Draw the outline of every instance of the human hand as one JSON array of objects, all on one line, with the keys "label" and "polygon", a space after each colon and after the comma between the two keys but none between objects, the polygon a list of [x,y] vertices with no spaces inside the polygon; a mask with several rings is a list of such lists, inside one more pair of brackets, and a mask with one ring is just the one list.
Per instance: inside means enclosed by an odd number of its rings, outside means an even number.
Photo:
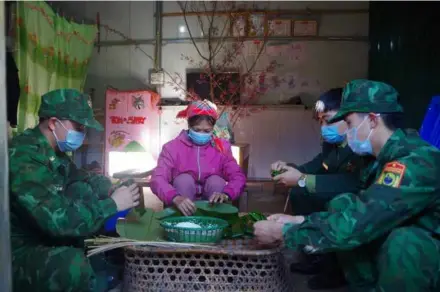
[{"label": "human hand", "polygon": [[196,209],[197,209],[195,205],[190,199],[183,196],[176,196],[173,200],[173,202],[177,209],[181,211],[184,216],[189,216],[193,215],[196,211]]},{"label": "human hand", "polygon": [[283,168],[287,166],[287,163],[283,161],[277,161],[271,164],[271,171],[279,171],[283,169]]},{"label": "human hand", "polygon": [[303,223],[305,219],[304,216],[292,216],[284,214],[273,214],[266,219],[269,221],[271,221],[284,224],[289,223],[295,224],[299,224]]},{"label": "human hand", "polygon": [[[126,186],[127,183],[129,179],[121,179],[116,181],[118,182],[116,183],[113,182],[111,187],[109,191],[110,196],[114,191],[122,186]],[[112,180],[111,178],[110,180]]]},{"label": "human hand", "polygon": [[262,244],[269,244],[267,245],[278,243],[282,241],[283,239],[283,234],[282,230],[284,224],[273,221],[265,220],[263,221],[259,221],[254,224],[254,234],[256,238],[257,241]]},{"label": "human hand", "polygon": [[286,171],[274,177],[273,176],[273,180],[277,181],[278,183],[283,184],[289,187],[296,186],[299,180],[303,174],[295,168],[288,166],[286,166],[282,168]]},{"label": "human hand", "polygon": [[111,194],[111,198],[115,201],[117,208],[118,211],[122,211],[135,207],[139,205],[140,195],[139,188],[137,184],[132,184],[127,187],[128,186],[122,186],[118,188]]},{"label": "human hand", "polygon": [[212,203],[222,203],[229,200],[229,196],[223,193],[214,192],[209,199],[209,202]]}]

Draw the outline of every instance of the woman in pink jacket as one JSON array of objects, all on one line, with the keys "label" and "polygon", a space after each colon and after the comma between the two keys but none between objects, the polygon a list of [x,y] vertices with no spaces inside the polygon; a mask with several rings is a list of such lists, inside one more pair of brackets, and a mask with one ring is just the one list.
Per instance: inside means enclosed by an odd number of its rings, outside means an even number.
[{"label": "woman in pink jacket", "polygon": [[193,201],[200,198],[215,202],[220,202],[237,199],[244,190],[246,179],[244,174],[232,155],[231,146],[226,140],[216,138],[213,134],[213,129],[218,116],[215,105],[207,101],[197,101],[191,103],[186,110],[179,113],[176,117],[188,119],[188,130],[184,130],[174,139],[164,145],[159,157],[157,166],[153,172],[150,185],[153,192],[168,206],[173,204],[186,216],[192,215],[196,210]]}]

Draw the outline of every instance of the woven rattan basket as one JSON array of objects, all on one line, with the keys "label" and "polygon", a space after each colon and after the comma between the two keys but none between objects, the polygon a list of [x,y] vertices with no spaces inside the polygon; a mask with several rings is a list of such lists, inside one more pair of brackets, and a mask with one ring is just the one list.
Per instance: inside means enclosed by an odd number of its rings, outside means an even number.
[{"label": "woven rattan basket", "polygon": [[283,292],[292,291],[288,279],[288,274],[285,268],[280,248],[262,250],[251,240],[229,240],[221,242],[216,249],[208,248],[164,249],[144,247],[129,247],[125,249],[124,292],[139,292],[154,291],[158,292],[177,291],[226,291]]}]

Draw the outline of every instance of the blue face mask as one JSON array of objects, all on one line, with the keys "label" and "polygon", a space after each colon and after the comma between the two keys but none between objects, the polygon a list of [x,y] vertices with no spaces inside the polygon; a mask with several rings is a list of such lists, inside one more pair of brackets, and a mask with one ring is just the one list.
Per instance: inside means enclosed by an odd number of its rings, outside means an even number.
[{"label": "blue face mask", "polygon": [[65,141],[60,141],[53,130],[52,134],[53,133],[57,143],[58,147],[61,152],[71,152],[76,150],[80,147],[81,147],[84,141],[85,137],[85,133],[79,132],[80,131],[70,130],[66,129],[64,125],[59,121],[58,121],[67,132],[66,136]]},{"label": "blue face mask", "polygon": [[325,126],[321,126],[321,134],[324,140],[328,143],[334,144],[341,143],[345,138],[345,133],[343,134],[339,134],[338,127],[339,122],[335,124]]},{"label": "blue face mask", "polygon": [[194,143],[198,145],[204,145],[208,143],[212,140],[212,133],[203,133],[197,132],[191,129],[188,131],[188,135],[189,137],[193,142]]},{"label": "blue face mask", "polygon": [[365,140],[361,141],[357,138],[358,134],[358,130],[367,119],[367,117],[365,117],[365,118],[361,124],[357,127],[352,129],[347,132],[347,136],[348,144],[352,151],[360,156],[371,155],[373,154],[372,143],[371,145],[370,137],[372,132],[372,128],[369,134]]}]

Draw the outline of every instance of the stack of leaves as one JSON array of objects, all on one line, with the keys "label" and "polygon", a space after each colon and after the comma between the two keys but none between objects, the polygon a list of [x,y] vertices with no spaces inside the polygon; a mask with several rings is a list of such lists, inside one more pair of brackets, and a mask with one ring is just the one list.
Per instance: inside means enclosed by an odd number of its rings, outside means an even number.
[{"label": "stack of leaves", "polygon": [[[144,198],[142,189],[140,186],[140,192],[141,196],[140,197],[139,204],[135,209],[138,214],[139,212],[139,215],[143,215],[145,211],[144,204]],[[132,178],[130,178],[126,180],[121,180],[115,183],[113,187],[113,189],[116,189],[122,186],[126,186],[127,187],[135,183],[134,179]]]},{"label": "stack of leaves", "polygon": [[163,229],[160,225],[160,218],[158,218],[158,212],[148,208],[146,208],[141,211],[137,209],[132,209],[125,219],[119,219],[116,225],[116,230],[119,235],[124,238],[141,241],[166,241],[165,233]]}]

